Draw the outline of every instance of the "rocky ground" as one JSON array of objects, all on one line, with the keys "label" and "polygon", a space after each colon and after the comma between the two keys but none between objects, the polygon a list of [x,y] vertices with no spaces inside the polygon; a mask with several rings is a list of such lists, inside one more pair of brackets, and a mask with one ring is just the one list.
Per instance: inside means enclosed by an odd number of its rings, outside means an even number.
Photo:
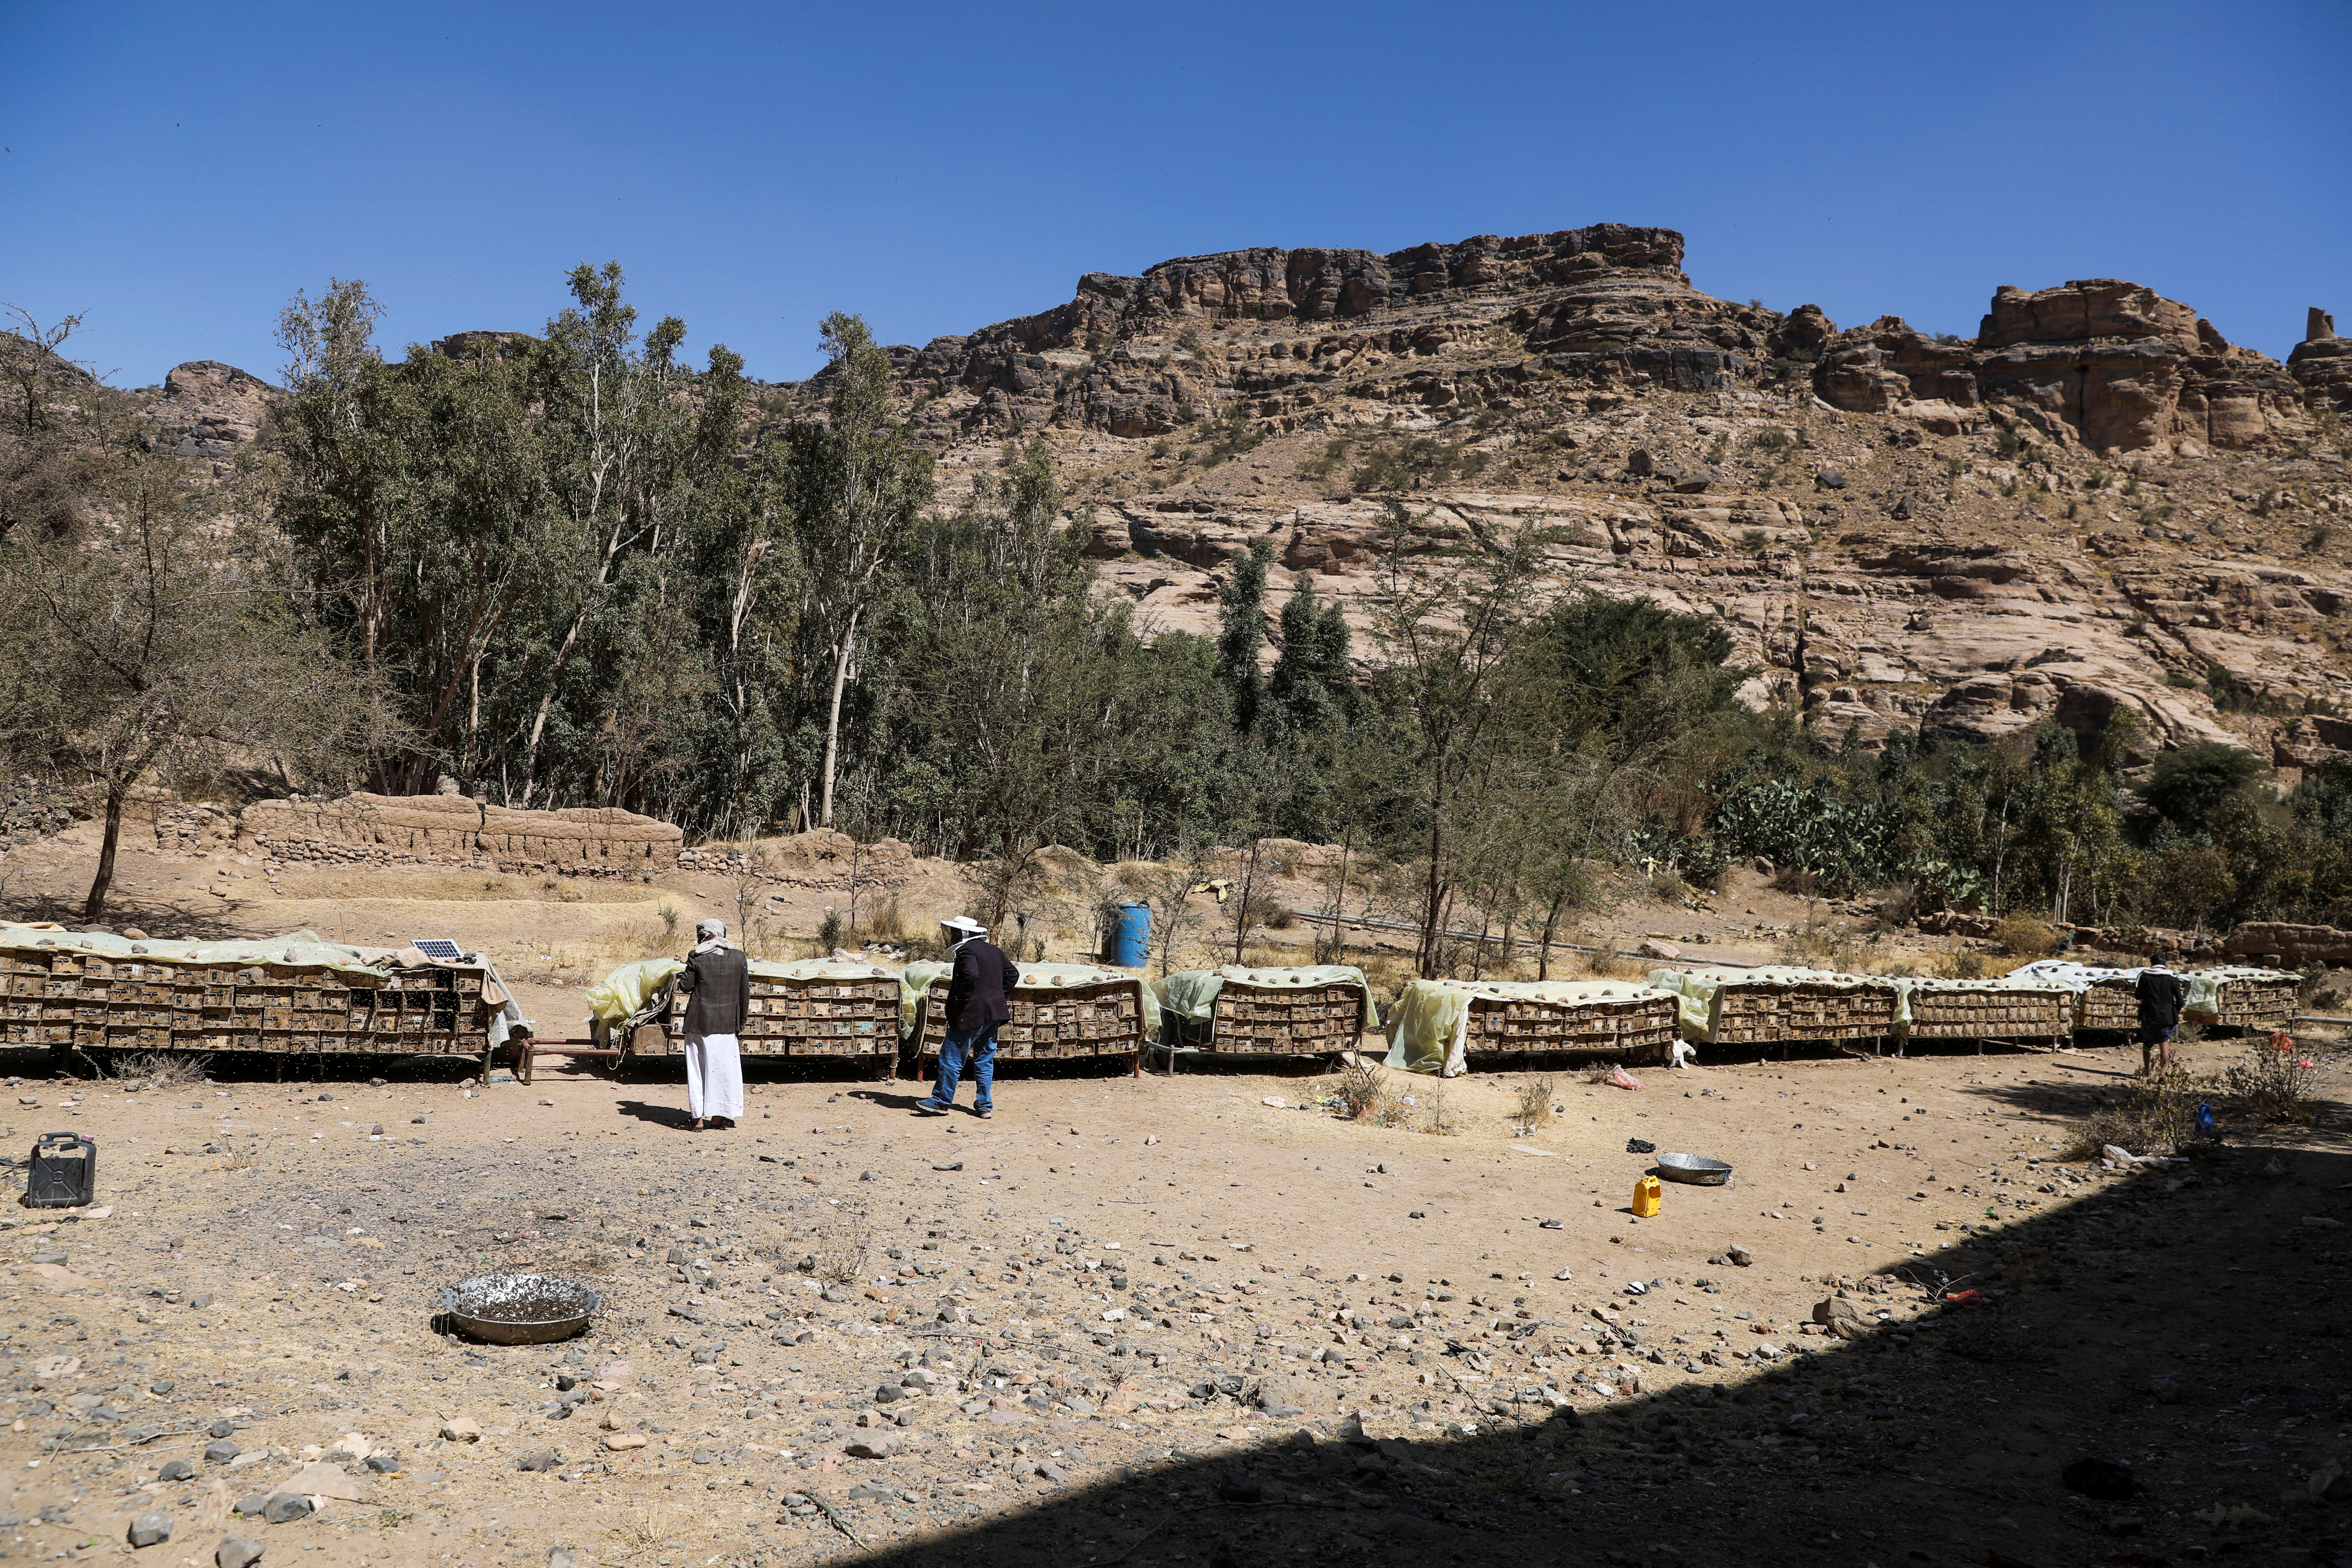
[{"label": "rocky ground", "polygon": [[[251,1075],[167,1087],[44,1079],[17,1061],[11,1139],[66,1127],[99,1140],[101,1207],[73,1215],[19,1209],[5,1233],[6,1552],[206,1562],[226,1536],[326,1563],[1270,1562],[1304,1554],[1449,1561],[2151,1563],[2237,1549],[2326,1551],[2343,1529],[2327,1466],[2342,1452],[2343,1080],[2331,1061],[2315,1128],[2234,1130],[2227,1148],[2177,1169],[2118,1174],[2054,1160],[2065,1122],[2117,1084],[2137,1053],[1747,1061],[1647,1078],[1637,1094],[1559,1074],[1532,1135],[1516,1134],[1517,1076],[1398,1086],[1445,1102],[1437,1133],[1339,1119],[1318,1078],[1211,1073],[1006,1081],[995,1121],[909,1119],[909,1086],[757,1081],[738,1131],[687,1132],[677,1084],[569,1073],[479,1086],[421,1066],[283,1086]],[[437,1288],[456,1278],[516,1268],[586,1279],[606,1305],[580,1341],[510,1350],[436,1336]],[[1727,1190],[1670,1187],[1656,1218],[1632,1217],[1633,1139],[1722,1156],[1738,1168]],[[2061,1477],[2085,1457],[2129,1465],[2126,1495],[2086,1498]]]}]

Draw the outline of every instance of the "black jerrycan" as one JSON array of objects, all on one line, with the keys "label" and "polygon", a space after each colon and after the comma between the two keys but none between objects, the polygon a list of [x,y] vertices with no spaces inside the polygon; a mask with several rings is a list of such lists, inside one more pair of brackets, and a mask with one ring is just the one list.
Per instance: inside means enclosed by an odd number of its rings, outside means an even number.
[{"label": "black jerrycan", "polygon": [[69,1132],[55,1132],[40,1136],[32,1152],[25,1204],[32,1207],[76,1207],[91,1204],[95,1191],[96,1149],[94,1140]]}]

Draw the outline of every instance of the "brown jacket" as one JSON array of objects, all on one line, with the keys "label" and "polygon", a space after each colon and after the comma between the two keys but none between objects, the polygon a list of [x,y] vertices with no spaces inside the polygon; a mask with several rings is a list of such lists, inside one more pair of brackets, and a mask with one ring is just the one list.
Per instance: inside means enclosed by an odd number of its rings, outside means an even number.
[{"label": "brown jacket", "polygon": [[684,961],[686,967],[674,983],[678,993],[688,997],[682,1030],[688,1036],[738,1035],[748,1014],[748,958],[741,950],[728,946],[691,952]]}]

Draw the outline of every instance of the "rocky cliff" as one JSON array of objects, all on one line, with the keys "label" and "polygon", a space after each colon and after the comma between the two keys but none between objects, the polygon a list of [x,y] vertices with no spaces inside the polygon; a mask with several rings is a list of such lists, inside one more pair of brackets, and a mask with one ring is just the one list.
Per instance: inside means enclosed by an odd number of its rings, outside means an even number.
[{"label": "rocky cliff", "polygon": [[1874,741],[1900,727],[1987,738],[2055,720],[2089,731],[2121,704],[2141,716],[2146,748],[2224,738],[2299,766],[2337,745],[2333,710],[2352,690],[2352,589],[2342,516],[2352,505],[2337,414],[2352,403],[2352,346],[2318,310],[2287,365],[2231,343],[2192,309],[2138,284],[2104,279],[1994,291],[1976,338],[1932,337],[1891,316],[1845,331],[1811,304],[1785,313],[1715,299],[1690,287],[1673,230],[1608,226],[1393,252],[1266,248],[1166,261],[1135,279],[1090,273],[1066,306],[893,354],[946,469],[999,461],[1007,434],[1044,432],[1077,483],[1074,510],[1105,580],[1158,627],[1206,629],[1225,562],[1265,535],[1283,567],[1360,611],[1370,600],[1383,504],[1403,500],[1429,550],[1532,518],[1551,527],[1562,587],[1643,595],[1720,619],[1759,673],[1749,696],[1803,708],[1825,736]]}]

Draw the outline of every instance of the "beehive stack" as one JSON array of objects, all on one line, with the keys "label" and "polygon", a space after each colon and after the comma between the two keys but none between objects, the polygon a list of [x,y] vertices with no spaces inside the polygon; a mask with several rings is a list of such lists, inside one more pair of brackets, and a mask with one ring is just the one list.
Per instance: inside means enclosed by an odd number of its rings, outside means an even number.
[{"label": "beehive stack", "polygon": [[2187,973],[2192,989],[2188,1010],[2199,1022],[2210,1026],[2256,1031],[2286,1029],[2296,1010],[2301,977],[2283,971],[2233,966]]},{"label": "beehive stack", "polygon": [[1997,981],[1914,981],[1910,986],[1908,1036],[1914,1038],[2025,1039],[2063,1037],[2073,1032],[2075,994],[2063,986]]},{"label": "beehive stack", "polygon": [[1877,1038],[1895,1033],[1898,994],[1893,982],[1831,973],[1769,973],[1718,982],[1710,1038],[1717,1044],[1774,1044],[1791,1041]]},{"label": "beehive stack", "polygon": [[[897,1055],[899,1033],[901,985],[898,972],[877,967],[817,961],[804,963],[753,963],[749,979],[749,1012],[738,1037],[744,1054],[783,1056],[875,1057]],[[672,990],[666,1014],[666,1027],[637,1030],[634,1044],[636,1054],[661,1054],[678,1048],[688,997]]]},{"label": "beehive stack", "polygon": [[2135,1031],[2137,1026],[2137,1005],[2135,973],[2119,973],[2090,982],[2078,995],[2074,1023],[2077,1031]]},{"label": "beehive stack", "polygon": [[1354,1048],[1368,1025],[1369,991],[1362,980],[1314,982],[1299,971],[1229,969],[1219,972],[1223,983],[1214,998],[1209,1048],[1221,1052],[1296,1055],[1318,1055]]},{"label": "beehive stack", "polygon": [[488,1048],[490,1021],[481,973],[432,967],[371,972],[315,966],[158,961],[62,950],[46,952],[17,949],[0,952],[7,993],[0,1038],[12,1045],[147,1050],[234,1050],[288,1054],[321,1052],[481,1053]]},{"label": "beehive stack", "polygon": [[[1131,1056],[1140,1049],[1146,1026],[1142,980],[1112,970],[1024,965],[1021,981],[1007,998],[1010,1020],[997,1029],[998,1059],[1040,1059]],[[947,1030],[947,975],[943,973],[926,988],[920,1015],[919,1052],[924,1057],[936,1057]]]},{"label": "beehive stack", "polygon": [[1637,1060],[1663,1057],[1677,1033],[1675,999],[1664,994],[1643,992],[1615,998],[1594,995],[1554,1000],[1533,995],[1472,995],[1464,1045],[1466,1054],[1572,1052],[1604,1052]]}]

